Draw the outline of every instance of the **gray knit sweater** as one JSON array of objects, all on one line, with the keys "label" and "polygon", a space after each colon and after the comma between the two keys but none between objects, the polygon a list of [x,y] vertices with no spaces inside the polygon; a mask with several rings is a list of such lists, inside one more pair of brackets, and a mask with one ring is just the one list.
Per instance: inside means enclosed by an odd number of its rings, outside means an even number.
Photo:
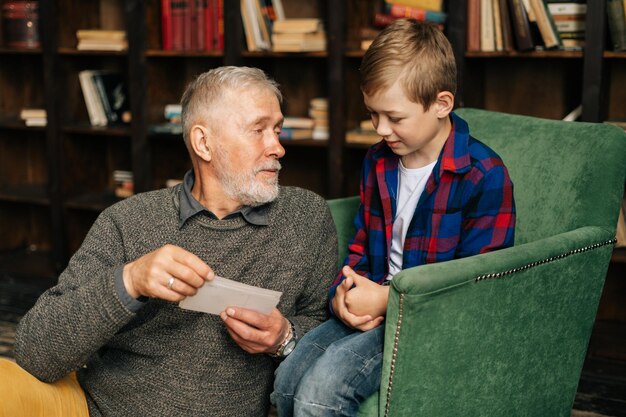
[{"label": "gray knit sweater", "polygon": [[22,320],[18,327],[15,351],[17,363],[43,381],[54,381],[77,369],[80,383],[87,394],[90,416],[266,416],[276,362],[268,356],[248,354],[233,342],[218,316],[180,309],[175,303],[151,299],[136,314],[125,308],[116,292],[114,274],[116,268],[170,242],[199,256],[220,276],[283,292],[278,308],[286,316],[298,323],[304,333],[325,319],[327,289],[336,272],[337,250],[335,228],[325,201],[313,193],[298,188],[281,187],[279,198],[269,206],[267,227],[248,224],[242,217],[217,221],[204,214],[196,215],[179,228],[179,186],[172,188],[141,194],[123,201],[102,212],[56,286],[44,293],[33,308]]}]

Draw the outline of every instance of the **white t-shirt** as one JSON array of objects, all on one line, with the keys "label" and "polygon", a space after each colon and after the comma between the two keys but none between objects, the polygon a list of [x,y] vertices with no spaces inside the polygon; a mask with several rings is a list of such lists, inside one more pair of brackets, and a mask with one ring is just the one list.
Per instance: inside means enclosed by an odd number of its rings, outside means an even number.
[{"label": "white t-shirt", "polygon": [[391,280],[395,274],[401,271],[403,258],[403,250],[406,234],[420,197],[423,192],[427,181],[437,161],[435,161],[421,168],[411,169],[405,168],[400,160],[399,167],[398,194],[397,201],[397,208],[392,230],[392,238],[389,262],[389,273],[385,279]]}]

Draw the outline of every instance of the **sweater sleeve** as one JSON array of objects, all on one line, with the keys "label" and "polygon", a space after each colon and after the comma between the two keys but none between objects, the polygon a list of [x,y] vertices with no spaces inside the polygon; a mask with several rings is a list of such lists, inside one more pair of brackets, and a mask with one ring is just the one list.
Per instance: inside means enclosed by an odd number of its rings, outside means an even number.
[{"label": "sweater sleeve", "polygon": [[294,323],[302,333],[299,337],[324,321],[327,317],[327,290],[332,276],[336,273],[337,263],[337,239],[336,230],[328,207],[325,201],[319,199],[320,207],[312,207],[311,212],[316,213],[307,229],[315,231],[310,241],[311,255],[306,270],[301,273],[305,274],[305,289],[296,306],[296,315],[288,318]]},{"label": "sweater sleeve", "polygon": [[89,357],[95,353],[123,326],[135,315],[120,301],[115,283],[115,271],[125,260],[123,245],[118,229],[107,211],[101,214],[92,227],[81,247],[72,258],[66,270],[60,275],[57,285],[43,293],[35,305],[23,318],[17,328],[15,351],[16,360],[19,365],[42,381],[51,382],[59,379],[86,364]]}]

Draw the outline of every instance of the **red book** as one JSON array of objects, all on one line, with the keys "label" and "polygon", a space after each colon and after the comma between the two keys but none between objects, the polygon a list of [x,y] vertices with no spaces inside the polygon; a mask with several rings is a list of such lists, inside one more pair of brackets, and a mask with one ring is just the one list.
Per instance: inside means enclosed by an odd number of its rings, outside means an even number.
[{"label": "red book", "polygon": [[378,12],[374,14],[373,25],[376,27],[382,28],[387,26],[394,22],[396,20],[401,19],[398,17],[392,16],[388,14]]},{"label": "red book", "polygon": [[223,0],[216,0],[217,4],[216,27],[217,30],[216,35],[216,45],[215,49],[218,51],[224,51],[224,18],[223,20],[224,14],[224,5]]},{"label": "red book", "polygon": [[195,41],[194,34],[196,27],[195,2],[197,0],[183,0],[182,3],[184,3],[184,8],[183,17],[184,15],[183,48],[185,50],[195,50]]},{"label": "red book", "polygon": [[216,0],[207,0],[206,5],[204,12],[205,13],[204,22],[205,26],[204,31],[205,40],[204,41],[204,49],[210,51],[214,49],[214,24],[215,4]]},{"label": "red book", "polygon": [[480,51],[480,0],[467,0],[467,20],[466,49],[469,51]]},{"label": "red book", "polygon": [[196,26],[194,35],[195,39],[195,44],[196,50],[205,50],[205,32],[206,28],[205,17],[205,11],[207,4],[207,0],[195,0],[196,4],[195,14],[196,16]]},{"label": "red book", "polygon": [[184,15],[186,7],[185,0],[171,0],[171,22],[172,38],[171,49],[174,50],[180,51],[184,49]]},{"label": "red book", "polygon": [[162,34],[162,50],[172,50],[172,25],[171,4],[170,0],[161,0],[161,12]]}]

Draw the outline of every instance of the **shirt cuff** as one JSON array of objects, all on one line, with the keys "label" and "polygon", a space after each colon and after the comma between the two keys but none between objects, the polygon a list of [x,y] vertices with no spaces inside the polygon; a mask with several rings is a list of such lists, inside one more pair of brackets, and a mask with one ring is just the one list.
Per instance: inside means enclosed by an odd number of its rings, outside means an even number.
[{"label": "shirt cuff", "polygon": [[116,267],[114,272],[115,278],[115,284],[118,296],[123,305],[131,312],[136,313],[139,309],[145,305],[145,300],[144,302],[145,297],[141,297],[138,299],[133,298],[128,292],[125,287],[123,280],[123,271],[124,265]]}]

